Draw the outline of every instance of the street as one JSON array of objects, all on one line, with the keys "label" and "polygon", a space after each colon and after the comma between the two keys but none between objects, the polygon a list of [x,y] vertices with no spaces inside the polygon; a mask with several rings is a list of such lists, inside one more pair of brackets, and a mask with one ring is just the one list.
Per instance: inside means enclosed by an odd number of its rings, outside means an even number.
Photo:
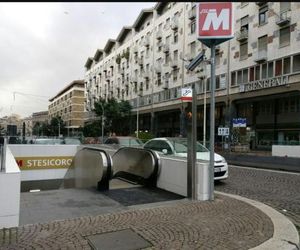
[{"label": "street", "polygon": [[253,168],[235,166],[231,165],[229,167],[229,175],[228,179],[217,183],[215,183],[215,190],[218,191],[239,195],[251,199],[259,201],[274,208],[289,218],[296,226],[299,232],[300,230],[300,173],[292,173],[280,171],[265,170]]}]

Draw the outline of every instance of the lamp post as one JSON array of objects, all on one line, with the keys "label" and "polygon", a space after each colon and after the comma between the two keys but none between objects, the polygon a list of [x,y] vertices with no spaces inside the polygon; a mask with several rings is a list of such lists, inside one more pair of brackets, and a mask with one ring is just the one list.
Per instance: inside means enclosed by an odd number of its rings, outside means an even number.
[{"label": "lamp post", "polygon": [[104,141],[104,108],[102,102],[99,102],[101,106],[102,110],[102,141],[101,141],[103,145]]},{"label": "lamp post", "polygon": [[137,97],[137,115],[136,128],[137,132],[136,136],[138,139],[139,131],[139,94]]}]

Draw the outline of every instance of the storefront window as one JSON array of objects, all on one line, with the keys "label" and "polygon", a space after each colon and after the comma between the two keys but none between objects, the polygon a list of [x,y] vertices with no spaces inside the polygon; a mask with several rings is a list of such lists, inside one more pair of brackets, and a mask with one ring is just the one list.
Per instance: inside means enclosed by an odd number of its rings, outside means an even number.
[{"label": "storefront window", "polygon": [[253,67],[251,68],[250,69],[249,79],[250,83],[252,81],[254,81],[254,67]]},{"label": "storefront window", "polygon": [[248,82],[248,69],[244,69],[243,72],[243,81],[241,82],[246,83]]},{"label": "storefront window", "polygon": [[260,80],[260,65],[259,65],[255,67],[255,80]]},{"label": "storefront window", "polygon": [[262,65],[262,79],[268,78],[267,77],[267,64],[266,63]]}]

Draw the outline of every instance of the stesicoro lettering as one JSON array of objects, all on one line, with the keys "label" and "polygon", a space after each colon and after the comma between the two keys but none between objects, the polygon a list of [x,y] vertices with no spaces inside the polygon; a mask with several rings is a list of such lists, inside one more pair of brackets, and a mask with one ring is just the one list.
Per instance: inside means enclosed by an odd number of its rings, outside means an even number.
[{"label": "stesicoro lettering", "polygon": [[21,170],[24,169],[37,169],[66,168],[70,167],[72,162],[73,156],[64,156],[60,157],[16,157],[16,161]]}]

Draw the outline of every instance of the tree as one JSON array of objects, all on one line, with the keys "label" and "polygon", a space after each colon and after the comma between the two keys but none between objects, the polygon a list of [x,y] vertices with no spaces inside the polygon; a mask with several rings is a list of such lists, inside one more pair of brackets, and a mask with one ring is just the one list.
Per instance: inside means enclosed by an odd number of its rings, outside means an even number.
[{"label": "tree", "polygon": [[126,135],[130,134],[131,112],[132,107],[131,106],[129,102],[123,100],[119,102],[114,98],[110,98],[106,103],[104,99],[100,99],[99,101],[95,103],[95,108],[94,110],[97,116],[102,117],[102,111],[103,113],[102,106],[104,110],[105,124],[105,131],[112,132],[114,132],[120,135]]},{"label": "tree", "polygon": [[61,118],[60,116],[57,116],[52,118],[48,127],[48,136],[58,136],[59,134],[66,135],[67,133],[67,129],[65,128],[66,124],[65,123]]}]

